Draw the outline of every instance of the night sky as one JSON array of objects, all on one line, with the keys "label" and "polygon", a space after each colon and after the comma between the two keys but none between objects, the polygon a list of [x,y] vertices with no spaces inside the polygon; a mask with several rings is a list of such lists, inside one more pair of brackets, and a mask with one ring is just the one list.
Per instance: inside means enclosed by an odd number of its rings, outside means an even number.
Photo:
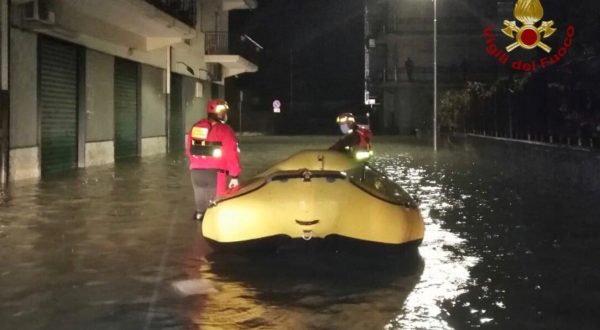
[{"label": "night sky", "polygon": [[[360,108],[363,101],[364,71],[363,34],[364,29],[362,0],[260,0],[258,8],[252,11],[231,11],[230,16],[230,35],[237,36],[246,33],[263,46],[264,50],[255,55],[253,60],[259,65],[259,72],[241,75],[234,83],[245,90],[248,95],[252,95],[252,102],[246,102],[251,111],[272,111],[270,104],[274,98],[283,101],[283,112],[287,118],[301,116],[314,121],[324,121],[320,125],[324,125],[327,118],[333,122],[335,115],[339,112]],[[290,81],[293,81],[293,113],[290,113]],[[234,52],[236,47],[248,47],[243,43],[236,46],[237,40],[232,39],[231,48]]]}]

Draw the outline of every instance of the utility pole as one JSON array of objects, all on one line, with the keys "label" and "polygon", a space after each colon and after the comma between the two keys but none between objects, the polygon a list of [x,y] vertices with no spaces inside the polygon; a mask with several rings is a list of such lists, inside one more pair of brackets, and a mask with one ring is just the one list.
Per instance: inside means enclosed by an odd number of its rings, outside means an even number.
[{"label": "utility pole", "polygon": [[290,78],[289,76],[290,83],[289,81],[290,87],[289,86],[290,91],[290,113],[293,113],[293,48],[290,48],[290,61],[289,59],[290,65]]},{"label": "utility pole", "polygon": [[294,111],[294,87],[293,83],[294,75],[294,49],[296,33],[296,5],[295,0],[288,0],[287,5],[288,13],[287,11],[288,25],[288,32],[290,36],[289,53],[289,113],[293,115]]},{"label": "utility pole", "polygon": [[364,21],[363,32],[364,36],[363,40],[364,58],[364,104],[367,105],[370,99],[370,94],[368,81],[370,77],[370,72],[369,68],[370,64],[370,58],[368,42],[368,38],[370,33],[368,4],[365,2],[364,10],[363,15],[364,13]]},{"label": "utility pole", "polygon": [[433,13],[434,17],[433,22],[434,34],[433,38],[434,48],[434,60],[433,64],[434,68],[434,89],[433,94],[434,92],[433,103],[434,101],[433,108],[433,146],[434,152],[437,152],[437,97],[438,99],[437,92],[437,85],[438,81],[437,68],[437,0],[433,0]]},{"label": "utility pole", "polygon": [[240,135],[242,132],[242,115],[243,99],[244,95],[243,90],[240,90],[239,95],[239,129]]}]

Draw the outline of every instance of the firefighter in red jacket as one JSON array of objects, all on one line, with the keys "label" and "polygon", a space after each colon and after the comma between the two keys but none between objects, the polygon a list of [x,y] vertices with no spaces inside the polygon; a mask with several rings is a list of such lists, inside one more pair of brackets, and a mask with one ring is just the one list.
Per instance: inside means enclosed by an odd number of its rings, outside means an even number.
[{"label": "firefighter in red jacket", "polygon": [[[226,191],[239,185],[238,177],[241,171],[238,144],[234,131],[226,124],[229,107],[226,101],[221,99],[213,99],[208,102],[207,109],[207,118],[198,121],[190,130],[187,138],[186,149],[194,192],[196,208],[194,219],[201,220],[210,203],[215,197],[223,195]],[[227,181],[228,175],[230,178],[228,185]]]},{"label": "firefighter in red jacket", "polygon": [[343,113],[338,116],[336,120],[344,136],[341,138],[333,145],[328,149],[333,150],[351,152],[358,160],[363,160],[369,158],[372,154],[371,145],[372,133],[368,126],[357,124],[355,116],[351,113]]}]

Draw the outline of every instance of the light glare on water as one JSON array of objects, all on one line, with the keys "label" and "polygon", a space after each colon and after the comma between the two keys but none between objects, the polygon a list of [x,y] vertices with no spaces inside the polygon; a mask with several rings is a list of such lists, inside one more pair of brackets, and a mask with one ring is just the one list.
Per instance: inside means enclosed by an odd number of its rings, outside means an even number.
[{"label": "light glare on water", "polygon": [[[425,237],[417,255],[366,260],[354,255],[322,255],[309,251],[291,258],[274,256],[257,259],[245,257],[216,258],[197,233],[197,225],[192,221],[193,199],[186,163],[182,156],[157,157],[88,169],[72,176],[44,180],[39,184],[13,185],[0,199],[0,329],[221,329],[360,329],[569,328],[592,329],[596,323],[600,277],[592,251],[600,248],[596,192],[584,192],[573,186],[556,186],[542,166],[535,174],[507,170],[511,164],[508,160],[485,160],[463,150],[442,151],[433,157],[430,148],[395,140],[376,139],[373,165],[402,186],[408,193],[419,198],[426,224]],[[254,137],[241,139],[244,179],[300,149],[327,147],[335,137]]]}]

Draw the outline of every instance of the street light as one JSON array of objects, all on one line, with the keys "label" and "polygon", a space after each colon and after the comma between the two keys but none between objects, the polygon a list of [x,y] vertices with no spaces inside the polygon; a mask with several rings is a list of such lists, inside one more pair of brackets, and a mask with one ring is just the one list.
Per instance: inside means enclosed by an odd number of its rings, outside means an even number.
[{"label": "street light", "polygon": [[249,36],[246,34],[242,34],[241,37],[241,42],[248,41],[253,44],[256,48],[257,53],[258,52],[264,50],[264,47],[257,42]]},{"label": "street light", "polygon": [[437,152],[437,0],[433,0],[433,53],[434,51],[433,58],[433,86],[434,84],[433,97],[433,146],[434,152]]}]

